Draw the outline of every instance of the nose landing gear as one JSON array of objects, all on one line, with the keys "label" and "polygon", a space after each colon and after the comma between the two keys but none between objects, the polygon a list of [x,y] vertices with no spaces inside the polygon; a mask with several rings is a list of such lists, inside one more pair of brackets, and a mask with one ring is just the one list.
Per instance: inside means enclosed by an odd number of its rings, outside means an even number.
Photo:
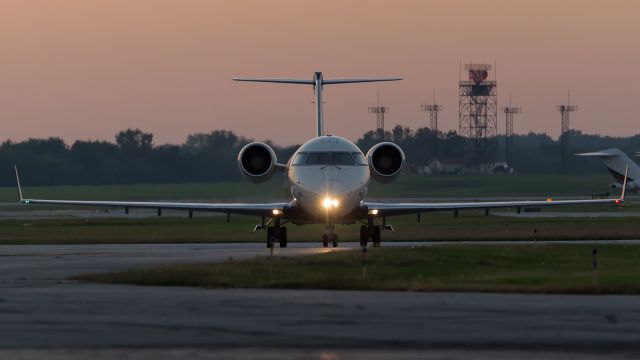
[{"label": "nose landing gear", "polygon": [[322,238],[323,246],[324,247],[329,247],[329,243],[331,243],[332,247],[338,247],[338,238],[337,234],[324,234]]},{"label": "nose landing gear", "polygon": [[326,226],[325,231],[325,235],[324,233],[322,238],[323,246],[324,247],[328,247],[330,242],[332,245],[332,247],[338,247],[338,236],[334,232],[335,227],[336,226],[332,225],[330,226]]}]

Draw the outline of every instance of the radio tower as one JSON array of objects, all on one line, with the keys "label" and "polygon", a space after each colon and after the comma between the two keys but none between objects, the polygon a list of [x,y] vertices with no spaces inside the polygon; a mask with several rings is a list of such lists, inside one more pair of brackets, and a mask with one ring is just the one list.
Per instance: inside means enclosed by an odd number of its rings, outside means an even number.
[{"label": "radio tower", "polygon": [[517,114],[521,112],[521,107],[513,107],[511,104],[511,93],[509,96],[509,106],[503,107],[502,109],[505,115],[506,130],[505,131],[505,149],[506,161],[510,169],[514,169],[514,161],[513,128],[513,120],[514,114]]},{"label": "radio tower", "polygon": [[558,105],[557,109],[561,114],[561,133],[560,137],[561,155],[561,171],[566,173],[568,171],[569,165],[570,145],[569,141],[570,135],[570,113],[576,111],[577,111],[578,107],[570,104],[570,90],[568,93],[568,100],[567,105]]},{"label": "radio tower", "polygon": [[495,138],[497,134],[497,84],[495,80],[488,81],[489,71],[493,69],[491,64],[466,64],[465,69],[468,73],[468,80],[460,80],[459,85],[459,133],[473,140],[473,161],[479,171],[482,164],[486,165],[495,154]]},{"label": "radio tower", "polygon": [[429,128],[431,132],[432,137],[433,149],[433,155],[431,165],[433,169],[437,169],[438,147],[439,136],[438,129],[438,113],[443,110],[443,106],[436,103],[435,88],[433,91],[433,104],[421,105],[421,110],[425,112],[429,112]]},{"label": "radio tower", "polygon": [[369,113],[375,113],[377,118],[377,123],[376,134],[379,139],[384,139],[385,134],[384,129],[384,120],[385,114],[389,112],[389,106],[380,106],[379,96],[378,92],[378,101],[377,106],[369,107]]}]

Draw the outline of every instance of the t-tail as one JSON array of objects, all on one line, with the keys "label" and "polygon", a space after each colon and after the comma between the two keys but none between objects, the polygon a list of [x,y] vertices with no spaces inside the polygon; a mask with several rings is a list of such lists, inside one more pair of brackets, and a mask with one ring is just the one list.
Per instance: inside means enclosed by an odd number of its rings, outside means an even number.
[{"label": "t-tail", "polygon": [[338,84],[361,83],[371,82],[394,81],[403,80],[400,78],[360,78],[328,79],[324,79],[322,72],[315,72],[313,78],[314,79],[290,79],[268,78],[233,78],[234,81],[262,82],[271,83],[299,84],[306,85],[312,85],[314,89],[316,109],[315,108],[316,131],[316,136],[321,136],[325,135],[324,128],[322,91],[324,85]]},{"label": "t-tail", "polygon": [[575,154],[578,156],[584,156],[597,157],[601,158],[604,164],[612,176],[615,180],[611,187],[622,188],[624,184],[625,173],[628,169],[627,185],[629,190],[636,192],[640,191],[640,167],[632,159],[619,149],[615,148],[608,148],[610,149],[587,153]]}]

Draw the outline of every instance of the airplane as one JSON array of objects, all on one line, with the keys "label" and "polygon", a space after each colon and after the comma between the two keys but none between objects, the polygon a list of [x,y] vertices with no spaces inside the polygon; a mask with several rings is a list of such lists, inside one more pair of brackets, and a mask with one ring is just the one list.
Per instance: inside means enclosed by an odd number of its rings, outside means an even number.
[{"label": "airplane", "polygon": [[279,163],[273,149],[265,143],[253,142],[242,147],[237,159],[240,171],[251,182],[264,182],[277,173],[286,174],[290,187],[290,197],[287,201],[267,203],[218,203],[94,201],[37,199],[23,198],[17,166],[15,170],[20,204],[47,204],[98,207],[121,207],[128,213],[130,208],[156,208],[159,216],[163,209],[188,211],[191,218],[194,211],[204,211],[258,216],[262,219],[253,231],[267,229],[267,247],[272,249],[277,241],[281,247],[286,247],[288,242],[286,224],[323,224],[322,246],[338,247],[338,238],[335,229],[336,224],[351,224],[360,223],[360,245],[365,248],[370,241],[375,248],[381,245],[381,230],[394,230],[386,221],[387,217],[402,215],[441,211],[452,211],[457,214],[459,210],[474,209],[517,208],[568,205],[604,204],[621,204],[624,200],[625,186],[623,185],[620,197],[614,199],[536,200],[494,202],[430,202],[412,203],[367,201],[367,187],[371,179],[386,183],[396,178],[401,172],[405,159],[402,149],[394,143],[384,141],[375,145],[365,154],[352,142],[342,137],[325,134],[323,114],[323,87],[330,85],[402,80],[398,78],[374,78],[324,79],[322,72],[315,72],[312,79],[233,78],[237,81],[309,85],[313,87],[315,96],[315,137],[300,146],[286,164]]},{"label": "airplane", "polygon": [[617,148],[609,148],[609,149],[593,152],[576,154],[577,156],[596,157],[600,157],[616,182],[610,184],[610,188],[622,189],[625,176],[623,174],[628,165],[629,176],[627,180],[627,189],[634,192],[640,192],[640,167],[624,153],[624,152]]}]

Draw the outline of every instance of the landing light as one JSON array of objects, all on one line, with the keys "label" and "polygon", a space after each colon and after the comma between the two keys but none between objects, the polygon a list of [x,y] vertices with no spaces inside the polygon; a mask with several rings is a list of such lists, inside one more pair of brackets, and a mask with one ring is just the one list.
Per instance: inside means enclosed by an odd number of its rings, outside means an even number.
[{"label": "landing light", "polygon": [[272,211],[273,215],[279,215],[283,213],[281,211],[277,209],[273,209]]},{"label": "landing light", "polygon": [[334,198],[326,197],[323,199],[322,206],[326,209],[337,208],[339,205],[339,200]]},{"label": "landing light", "polygon": [[370,209],[368,213],[371,215],[377,215],[378,213],[378,209],[372,209],[371,211]]}]

